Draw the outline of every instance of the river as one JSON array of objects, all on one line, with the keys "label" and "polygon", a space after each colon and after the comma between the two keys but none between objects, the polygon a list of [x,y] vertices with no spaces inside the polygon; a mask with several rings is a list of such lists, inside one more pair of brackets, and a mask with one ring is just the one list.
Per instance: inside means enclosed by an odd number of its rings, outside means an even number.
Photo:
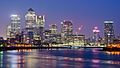
[{"label": "river", "polygon": [[109,52],[101,51],[93,49],[48,49],[50,50],[46,49],[31,49],[33,50],[29,49],[31,50],[16,50],[4,51],[0,51],[0,68],[120,68],[120,54],[119,52],[115,54],[113,52],[112,54]]}]

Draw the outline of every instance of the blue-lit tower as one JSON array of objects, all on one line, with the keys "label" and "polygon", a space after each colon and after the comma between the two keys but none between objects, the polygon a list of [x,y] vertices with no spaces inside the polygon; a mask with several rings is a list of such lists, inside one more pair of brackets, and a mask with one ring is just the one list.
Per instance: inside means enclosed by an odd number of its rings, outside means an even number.
[{"label": "blue-lit tower", "polygon": [[105,44],[108,44],[106,45],[113,43],[114,38],[115,38],[113,25],[114,22],[112,21],[104,21],[104,32]]}]

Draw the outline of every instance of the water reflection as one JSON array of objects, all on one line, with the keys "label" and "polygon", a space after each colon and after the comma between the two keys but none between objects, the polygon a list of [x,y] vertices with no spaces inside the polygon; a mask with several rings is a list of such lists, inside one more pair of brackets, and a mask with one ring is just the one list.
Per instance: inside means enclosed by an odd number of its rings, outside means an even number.
[{"label": "water reflection", "polygon": [[108,53],[100,51],[92,50],[83,50],[85,49],[79,50],[72,50],[66,49],[68,50],[21,50],[5,51],[1,51],[0,54],[0,68],[89,68],[87,67],[94,68],[106,68],[104,67],[111,68],[119,68],[120,64],[120,55],[109,55]]},{"label": "water reflection", "polygon": [[2,65],[3,63],[3,51],[0,51],[0,67],[4,66]]},{"label": "water reflection", "polygon": [[107,54],[112,55],[120,55],[120,51],[113,51],[109,52],[111,51],[106,51]]}]

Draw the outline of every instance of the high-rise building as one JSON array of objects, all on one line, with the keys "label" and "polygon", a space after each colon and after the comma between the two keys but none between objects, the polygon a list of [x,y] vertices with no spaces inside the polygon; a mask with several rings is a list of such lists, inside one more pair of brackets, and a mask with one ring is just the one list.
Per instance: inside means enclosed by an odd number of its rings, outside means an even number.
[{"label": "high-rise building", "polygon": [[7,28],[6,33],[6,35],[9,39],[11,36],[11,25],[8,25]]},{"label": "high-rise building", "polygon": [[11,15],[10,18],[11,18],[11,22],[9,26],[7,28],[7,36],[11,38],[15,38],[16,35],[20,33],[20,19],[19,15]]},{"label": "high-rise building", "polygon": [[100,37],[100,29],[99,31],[98,27],[94,27],[93,32],[93,43],[96,45],[98,45]]},{"label": "high-rise building", "polygon": [[55,24],[51,24],[50,27],[51,34],[55,34],[53,35],[57,34],[57,25]]},{"label": "high-rise building", "polygon": [[36,27],[43,27],[44,29],[45,21],[45,16],[44,15],[42,16],[37,16],[36,21]]},{"label": "high-rise building", "polygon": [[[61,38],[64,44],[65,43],[70,43],[68,41],[72,39],[68,37],[71,36],[73,33],[73,25],[71,21],[64,21],[62,22],[61,23],[62,27],[61,28],[61,37],[63,38]],[[68,38],[69,38],[69,39],[68,40]]]},{"label": "high-rise building", "polygon": [[111,43],[113,43],[114,38],[115,38],[113,25],[114,22],[112,21],[104,21],[104,32],[105,44],[107,44],[107,45]]},{"label": "high-rise building", "polygon": [[45,29],[47,30],[44,30],[44,34],[45,38],[44,37],[44,42],[50,42],[50,35],[51,31],[49,29]]},{"label": "high-rise building", "polygon": [[26,33],[27,42],[25,43],[33,43],[33,40],[34,36],[33,38],[34,34],[34,29],[36,26],[36,16],[35,11],[31,8],[30,8],[25,16],[26,24],[26,29],[27,35]]},{"label": "high-rise building", "polygon": [[43,36],[44,30],[45,19],[44,16],[37,16],[36,19],[36,24],[34,37],[36,40],[43,40]]},{"label": "high-rise building", "polygon": [[31,31],[33,31],[34,26],[35,28],[36,20],[36,16],[35,11],[31,8],[30,8],[25,16],[26,24],[26,28],[28,32]]},{"label": "high-rise building", "polygon": [[62,22],[61,23],[62,27],[61,28],[61,32],[64,36],[67,35],[72,35],[73,33],[73,25],[71,21],[64,21]]}]

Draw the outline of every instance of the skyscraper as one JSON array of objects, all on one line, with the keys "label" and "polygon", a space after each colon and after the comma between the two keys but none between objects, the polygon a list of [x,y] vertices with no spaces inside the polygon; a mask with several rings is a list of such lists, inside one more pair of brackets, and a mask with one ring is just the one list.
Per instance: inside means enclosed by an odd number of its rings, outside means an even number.
[{"label": "skyscraper", "polygon": [[115,38],[113,25],[114,22],[112,21],[104,21],[104,31],[105,43],[105,44],[109,45],[107,44],[113,43],[114,38]]},{"label": "skyscraper", "polygon": [[53,35],[57,34],[57,25],[55,24],[51,24],[50,27],[51,34],[55,34]]},{"label": "skyscraper", "polygon": [[11,38],[15,38],[16,35],[20,33],[20,19],[19,15],[15,15],[17,14],[13,15],[10,16],[11,20],[11,22],[9,26],[8,24],[7,31],[7,36],[9,36]]},{"label": "skyscraper", "polygon": [[37,16],[36,21],[36,27],[43,27],[44,29],[45,21],[45,16],[44,15],[42,16]]},{"label": "skyscraper", "polygon": [[61,28],[61,33],[64,35],[72,35],[73,33],[73,25],[71,21],[65,21],[61,22],[62,27]]},{"label": "skyscraper", "polygon": [[33,31],[34,26],[35,28],[36,20],[36,16],[35,11],[31,8],[30,8],[25,16],[26,24],[26,28],[28,32],[31,31]]},{"label": "skyscraper", "polygon": [[34,28],[35,26],[36,28],[36,16],[35,11],[31,8],[29,9],[28,10],[28,11],[26,15],[25,14],[26,26],[26,31],[27,35],[26,33],[27,37],[26,35],[27,41],[26,43],[32,43],[33,42]]},{"label": "skyscraper", "polygon": [[[65,43],[69,43],[69,41],[70,41],[72,37],[69,36],[72,36],[73,32],[73,25],[71,21],[64,21],[62,22],[61,23],[62,27],[61,28],[61,37],[63,38],[61,38],[64,44]],[[70,38],[69,39],[69,37],[70,37]]]},{"label": "skyscraper", "polygon": [[9,39],[11,36],[11,25],[8,25],[7,28],[6,33],[6,35]]},{"label": "skyscraper", "polygon": [[34,38],[39,40],[43,40],[43,36],[44,30],[45,19],[44,16],[37,16],[36,19],[36,24],[35,31]]},{"label": "skyscraper", "polygon": [[98,27],[94,27],[93,32],[94,36],[93,34],[93,39],[94,45],[98,45],[100,37],[100,29],[99,31]]}]

